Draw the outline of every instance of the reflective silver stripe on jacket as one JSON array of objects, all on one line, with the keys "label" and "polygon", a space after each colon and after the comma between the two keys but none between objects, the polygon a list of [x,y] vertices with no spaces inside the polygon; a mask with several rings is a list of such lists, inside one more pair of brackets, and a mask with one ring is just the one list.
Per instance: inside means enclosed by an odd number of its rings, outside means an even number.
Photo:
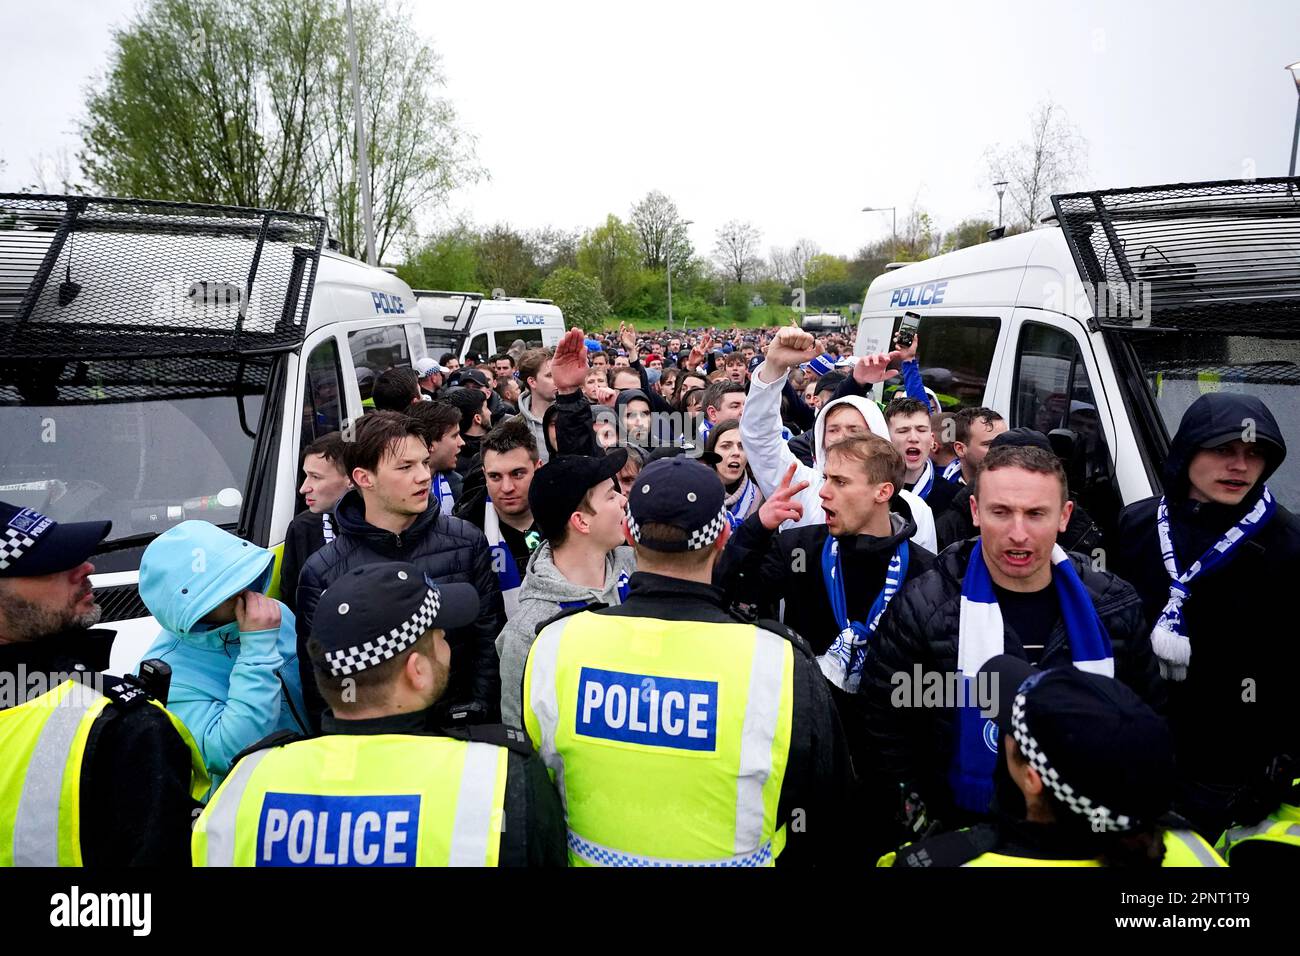
[{"label": "reflective silver stripe on jacket", "polygon": [[[1226,833],[1225,848],[1245,839],[1266,834],[1282,821],[1267,819],[1255,825],[1232,828]],[[1288,826],[1282,832],[1289,836],[1300,837],[1300,824],[1293,824]]]},{"label": "reflective silver stripe on jacket", "polygon": [[496,835],[491,832],[492,815],[496,806],[495,797],[499,748],[488,743],[470,742],[467,746],[466,757],[462,773],[447,865],[461,867],[481,867],[487,864],[489,840]]},{"label": "reflective silver stripe on jacket", "polygon": [[64,779],[71,748],[82,721],[103,695],[78,682],[53,706],[51,714],[41,730],[27,768],[15,818],[13,834],[13,860],[15,866],[58,866],[61,801]]},{"label": "reflective silver stripe on jacket", "polygon": [[1222,859],[1192,831],[1186,830],[1170,830],[1169,834],[1175,837],[1191,851],[1200,865],[1208,867],[1222,867],[1226,866]]},{"label": "reflective silver stripe on jacket", "polygon": [[222,785],[209,808],[206,824],[207,844],[206,867],[234,867],[236,824],[238,812],[252,775],[260,763],[272,750],[264,749],[241,759]]},{"label": "reflective silver stripe on jacket", "polygon": [[559,724],[558,694],[557,685],[558,659],[563,633],[571,617],[547,626],[536,639],[530,652],[531,674],[528,704],[537,720],[542,737],[537,748],[545,764],[554,776],[554,781],[567,816],[567,798],[565,786],[563,757],[557,752],[555,742]]},{"label": "reflective silver stripe on jacket", "polygon": [[743,725],[737,786],[734,854],[743,855],[755,851],[763,837],[764,809],[763,789],[772,771],[772,750],[779,723],[782,686],[785,640],[760,629],[756,629],[755,651],[751,671],[747,707]]}]

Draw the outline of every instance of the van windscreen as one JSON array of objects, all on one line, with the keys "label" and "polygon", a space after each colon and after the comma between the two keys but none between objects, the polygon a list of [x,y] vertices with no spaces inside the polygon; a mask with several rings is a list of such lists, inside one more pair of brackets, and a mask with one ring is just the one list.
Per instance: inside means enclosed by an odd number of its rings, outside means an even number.
[{"label": "van windscreen", "polygon": [[0,461],[0,498],[19,507],[31,507],[59,521],[112,520],[108,542],[160,533],[185,519],[196,518],[233,527],[239,520],[258,425],[270,375],[271,359],[197,358],[175,357],[113,361],[41,360],[0,365],[0,433],[5,436]]},{"label": "van windscreen", "polygon": [[1195,334],[1133,334],[1126,336],[1140,363],[1143,380],[1157,407],[1167,436],[1173,437],[1186,410],[1202,393],[1225,392],[1255,395],[1268,407],[1279,424],[1289,450],[1288,457],[1267,483],[1275,497],[1290,510],[1300,508],[1300,387],[1300,341],[1235,334],[1199,332]]}]

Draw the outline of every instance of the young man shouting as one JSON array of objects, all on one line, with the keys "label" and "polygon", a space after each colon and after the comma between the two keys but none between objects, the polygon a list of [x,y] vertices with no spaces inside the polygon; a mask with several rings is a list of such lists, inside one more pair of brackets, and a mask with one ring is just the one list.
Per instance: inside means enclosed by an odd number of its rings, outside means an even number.
[{"label": "young man shouting", "polygon": [[[1071,514],[1063,466],[1050,450],[1034,445],[1005,445],[988,453],[973,484],[977,539],[947,549],[928,572],[908,583],[894,601],[872,642],[861,683],[866,731],[874,754],[868,792],[875,818],[887,822],[902,795],[915,794],[913,805],[924,805],[929,818],[950,829],[989,818],[997,734],[975,680],[986,661],[1009,653],[1041,668],[1072,666],[1121,679],[1158,710],[1166,695],[1148,641],[1140,600],[1131,585],[1111,573],[1095,570],[1083,556],[1069,555],[1055,543]],[[940,688],[939,698],[922,698],[925,686]]]},{"label": "young man shouting", "polygon": [[[793,484],[806,483],[799,497],[803,515],[793,524],[814,525],[826,520],[818,495],[825,480],[821,468],[825,460],[825,448],[843,438],[875,434],[888,440],[889,431],[877,403],[859,396],[848,396],[829,402],[819,411],[814,427],[814,468],[800,463],[781,436],[780,399],[789,370],[817,355],[812,335],[792,326],[780,329],[767,351],[765,362],[754,373],[741,420],[742,438],[753,475],[764,495],[770,498],[792,464],[796,466]],[[928,551],[935,551],[934,520],[930,509],[918,495],[901,489],[898,494],[907,501],[917,528],[913,540]],[[860,359],[853,375],[861,382],[887,378],[890,355],[880,354]]]}]

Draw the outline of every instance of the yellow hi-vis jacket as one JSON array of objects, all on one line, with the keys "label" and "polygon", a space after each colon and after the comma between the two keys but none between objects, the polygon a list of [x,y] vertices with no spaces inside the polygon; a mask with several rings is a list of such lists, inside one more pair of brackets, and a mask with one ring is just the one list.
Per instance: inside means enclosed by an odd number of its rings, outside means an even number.
[{"label": "yellow hi-vis jacket", "polygon": [[603,616],[586,610],[544,627],[531,649],[523,678],[524,726],[551,773],[565,807],[570,865],[651,866],[771,866],[785,845],[785,828],[777,826],[778,804],[789,753],[793,702],[793,647],[786,639],[754,625]]},{"label": "yellow hi-vis jacket", "polygon": [[[1190,830],[1165,830],[1163,838],[1165,853],[1161,867],[1222,867],[1227,865],[1203,837]],[[962,865],[969,867],[1098,867],[1102,865],[1098,860],[1053,860],[1020,857],[988,852]]]},{"label": "yellow hi-vis jacket", "polygon": [[241,758],[199,817],[192,834],[192,863],[200,866],[497,866],[499,858],[509,750],[498,745],[433,736],[395,734],[373,735],[334,734],[261,749]]},{"label": "yellow hi-vis jacket", "polygon": [[[1228,828],[1215,846],[1231,866],[1233,850],[1243,844],[1260,843],[1282,844],[1300,851],[1300,806],[1285,803],[1263,820],[1253,825]],[[1300,779],[1293,783],[1300,786]],[[1243,851],[1240,856],[1244,857],[1247,851]]]},{"label": "yellow hi-vis jacket", "polygon": [[[81,866],[81,791],[91,729],[114,701],[89,685],[70,679],[32,700],[0,712],[0,855],[0,866]],[[182,722],[156,701],[148,701],[163,711],[191,752],[191,795],[198,801],[211,784],[195,742]]]},{"label": "yellow hi-vis jacket", "polygon": [[[1166,829],[1162,835],[1165,851],[1161,867],[1223,867],[1227,865],[1212,846],[1194,831],[1177,829]],[[1100,867],[1104,864],[1099,859],[1061,859],[1021,856],[988,851],[956,864],[965,867]],[[876,865],[886,867],[896,865],[897,856],[905,848],[885,854]]]}]

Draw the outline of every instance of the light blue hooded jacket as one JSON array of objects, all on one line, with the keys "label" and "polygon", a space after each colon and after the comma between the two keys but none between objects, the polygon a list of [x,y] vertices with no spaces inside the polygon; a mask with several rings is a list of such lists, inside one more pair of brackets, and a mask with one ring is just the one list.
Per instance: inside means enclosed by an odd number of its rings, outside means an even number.
[{"label": "light blue hooded jacket", "polygon": [[297,665],[295,615],[281,603],[280,629],[241,633],[236,622],[218,626],[200,623],[201,619],[233,595],[249,589],[264,594],[271,580],[274,555],[207,522],[190,519],[163,533],[147,546],[141,561],[139,581],[140,597],[163,629],[143,657],[161,659],[173,669],[167,708],[182,720],[194,738],[213,779],[212,794],[240,752],[275,731],[285,729],[306,733],[300,673]]}]

